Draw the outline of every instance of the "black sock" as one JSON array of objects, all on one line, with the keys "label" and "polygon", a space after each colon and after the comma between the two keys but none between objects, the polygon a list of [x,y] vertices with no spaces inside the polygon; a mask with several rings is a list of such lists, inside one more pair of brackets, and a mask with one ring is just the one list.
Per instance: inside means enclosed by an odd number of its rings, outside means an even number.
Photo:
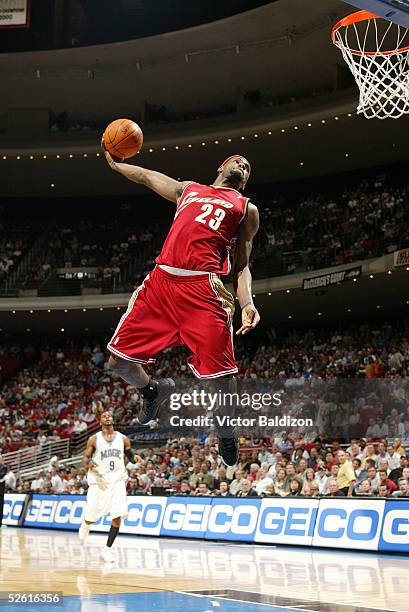
[{"label": "black sock", "polygon": [[111,547],[118,534],[119,530],[119,528],[111,525],[111,527],[108,536],[107,543],[107,547]]},{"label": "black sock", "polygon": [[142,396],[146,399],[150,400],[156,398],[158,394],[158,383],[154,379],[150,378],[148,384],[144,387],[139,389]]}]

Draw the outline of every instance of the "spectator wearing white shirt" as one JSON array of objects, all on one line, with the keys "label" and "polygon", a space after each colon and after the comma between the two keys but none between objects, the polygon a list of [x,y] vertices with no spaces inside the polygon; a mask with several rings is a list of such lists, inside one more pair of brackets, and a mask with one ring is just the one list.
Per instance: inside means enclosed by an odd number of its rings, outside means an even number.
[{"label": "spectator wearing white shirt", "polygon": [[327,472],[325,466],[319,466],[317,469],[315,476],[315,482],[317,483],[320,495],[324,495],[327,488],[327,483],[328,479]]},{"label": "spectator wearing white shirt", "polygon": [[58,473],[57,467],[53,467],[51,471],[51,479],[52,491],[55,493],[61,493],[63,492],[65,488],[63,482],[63,481]]},{"label": "spectator wearing white shirt", "polygon": [[35,492],[39,491],[42,487],[44,482],[44,480],[41,476],[41,472],[37,472],[34,479],[31,483],[31,491]]},{"label": "spectator wearing white shirt", "polygon": [[11,468],[9,467],[7,472],[4,478],[5,486],[6,486],[6,490],[13,491],[17,488],[16,487],[17,482],[16,477]]},{"label": "spectator wearing white shirt", "polygon": [[268,484],[272,483],[272,479],[268,472],[268,466],[262,465],[258,471],[257,478],[253,484],[258,496],[265,492],[266,488]]},{"label": "spectator wearing white shirt", "polygon": [[395,451],[393,446],[392,444],[387,446],[387,458],[390,471],[391,470],[399,468],[400,464],[400,454],[396,452]]},{"label": "spectator wearing white shirt", "polygon": [[79,434],[85,431],[87,431],[88,428],[86,424],[82,421],[78,419],[76,419],[74,423],[73,433],[75,434]]}]

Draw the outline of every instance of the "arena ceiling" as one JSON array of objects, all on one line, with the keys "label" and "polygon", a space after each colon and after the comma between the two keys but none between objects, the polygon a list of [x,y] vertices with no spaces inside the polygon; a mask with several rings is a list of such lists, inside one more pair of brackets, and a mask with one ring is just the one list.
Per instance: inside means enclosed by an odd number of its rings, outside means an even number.
[{"label": "arena ceiling", "polygon": [[[156,125],[142,123],[146,144],[136,162],[184,179],[211,181],[219,160],[240,151],[253,161],[255,182],[266,182],[320,175],[409,159],[409,120],[389,121],[368,121],[355,115],[358,94],[339,53],[328,40],[331,26],[337,18],[349,12],[352,8],[339,0],[277,0],[266,5],[213,23],[144,39],[90,47],[0,55],[0,74],[2,81],[2,95],[0,99],[0,177],[3,197],[109,195],[138,193],[137,187],[110,172],[98,155],[101,132],[106,121],[121,115],[141,120],[145,103],[164,105],[173,112],[202,113],[223,105],[236,104],[238,113]],[[100,130],[49,133],[48,115],[51,110],[57,112],[66,110],[72,118],[88,118],[101,123]],[[248,90],[261,92],[264,103],[255,110],[241,107],[242,95]]]}]

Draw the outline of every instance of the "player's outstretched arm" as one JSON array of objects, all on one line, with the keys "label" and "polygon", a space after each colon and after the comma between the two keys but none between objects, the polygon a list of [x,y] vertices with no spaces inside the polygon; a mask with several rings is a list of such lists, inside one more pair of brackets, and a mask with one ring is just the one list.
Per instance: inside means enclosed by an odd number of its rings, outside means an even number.
[{"label": "player's outstretched arm", "polygon": [[87,470],[92,469],[96,467],[96,465],[91,459],[94,453],[95,449],[96,441],[95,436],[92,436],[88,439],[86,449],[84,454],[82,462],[84,466]]},{"label": "player's outstretched arm", "polygon": [[232,268],[232,276],[233,284],[242,312],[242,325],[236,333],[238,335],[244,335],[256,326],[260,320],[260,316],[254,305],[252,297],[252,278],[249,266],[249,262],[252,249],[253,239],[259,228],[259,215],[257,207],[249,202],[247,209],[246,215],[239,228]]},{"label": "player's outstretched arm", "polygon": [[134,165],[124,163],[115,161],[110,154],[105,148],[103,141],[101,145],[107,161],[111,168],[124,176],[130,180],[139,184],[142,184],[149,188],[159,195],[172,202],[177,203],[178,199],[181,195],[188,182],[184,182],[178,181],[162,173]]}]

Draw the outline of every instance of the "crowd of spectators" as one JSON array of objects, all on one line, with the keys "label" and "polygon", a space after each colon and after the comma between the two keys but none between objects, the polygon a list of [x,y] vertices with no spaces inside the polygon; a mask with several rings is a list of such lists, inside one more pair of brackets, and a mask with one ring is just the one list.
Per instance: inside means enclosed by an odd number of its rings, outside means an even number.
[{"label": "crowd of spectators", "polygon": [[[405,444],[409,444],[409,409],[407,405],[409,366],[409,322],[403,321],[393,325],[389,322],[347,328],[311,330],[302,333],[293,331],[279,335],[272,329],[268,331],[269,344],[242,342],[237,343],[238,378],[247,384],[268,385],[272,381],[286,390],[286,411],[290,416],[304,414],[307,409],[317,425],[308,437],[319,435],[337,436],[346,440],[356,436],[372,439],[400,437]],[[113,409],[121,427],[134,424],[140,401],[138,392],[108,371],[107,352],[102,344],[86,342],[81,349],[77,346],[55,349],[42,348],[35,360],[33,347],[7,349],[7,356],[30,356],[32,361],[3,384],[0,397],[0,452],[7,452],[53,440],[70,439],[95,422],[97,412],[108,408]],[[190,371],[186,364],[187,352],[185,348],[162,351],[150,372],[157,377],[174,377],[178,379],[189,377]],[[350,384],[363,379],[374,385],[387,381],[389,385],[387,402],[377,395],[377,386],[369,388],[370,398],[361,395],[361,383],[349,390],[351,395],[346,398],[339,392],[340,400],[336,401],[326,396],[315,381],[323,381],[327,384],[340,381]]]},{"label": "crowd of spectators", "polygon": [[[122,272],[126,271],[132,261],[146,261],[155,247],[157,230],[152,227],[129,231],[129,227],[124,227],[114,220],[108,223],[97,223],[83,220],[77,225],[67,225],[48,231],[44,238],[42,247],[26,272],[21,288],[32,288],[37,287],[44,282],[53,270],[64,268],[94,268],[92,282],[87,285],[98,287],[106,283],[111,286],[113,281],[119,281]],[[125,290],[129,289],[127,284]]]},{"label": "crowd of spectators", "polygon": [[[331,196],[318,192],[300,200],[288,201],[288,197],[264,197],[265,208],[261,208],[262,223],[253,258],[253,271],[257,276],[266,274],[279,275],[314,269],[362,260],[392,252],[400,247],[409,244],[408,226],[409,222],[408,189],[407,181],[388,180],[386,175],[383,174],[371,179],[365,179],[357,185],[345,189],[340,193],[335,193]],[[258,202],[256,191],[254,201]]]},{"label": "crowd of spectators", "polygon": [[[380,174],[355,183],[349,178],[348,186],[341,193],[322,188],[306,197],[290,196],[286,187],[269,186],[252,187],[248,195],[260,207],[261,223],[260,230],[255,240],[251,263],[253,277],[257,278],[302,272],[375,257],[408,245],[409,209],[407,180]],[[26,272],[23,288],[33,288],[42,283],[52,270],[61,267],[98,267],[98,282],[119,278],[120,271],[131,265],[139,271],[126,281],[138,282],[143,273],[151,269],[171,220],[160,222],[154,227],[129,231],[128,227],[114,216],[106,223],[82,220],[50,230],[42,236],[43,245],[36,258]],[[13,259],[24,250],[24,245],[4,239],[0,244],[0,277],[9,270]],[[114,290],[128,292],[133,286],[121,281],[120,287]]]},{"label": "crowd of spectators", "polygon": [[[404,448],[401,440],[397,437],[390,445],[384,439],[374,444],[361,439],[354,439],[343,449],[337,440],[327,445],[318,437],[310,442],[285,435],[265,441],[255,441],[255,446],[241,451],[239,461],[235,468],[225,468],[220,459],[214,439],[210,437],[200,444],[197,440],[183,438],[169,442],[162,448],[146,448],[127,465],[128,476],[127,491],[129,495],[152,494],[192,496],[247,497],[337,496],[409,497],[409,452]],[[7,491],[23,492],[84,494],[88,487],[85,467],[68,467],[54,456],[47,469],[40,471],[31,479],[19,479],[9,467],[5,479]]]}]

